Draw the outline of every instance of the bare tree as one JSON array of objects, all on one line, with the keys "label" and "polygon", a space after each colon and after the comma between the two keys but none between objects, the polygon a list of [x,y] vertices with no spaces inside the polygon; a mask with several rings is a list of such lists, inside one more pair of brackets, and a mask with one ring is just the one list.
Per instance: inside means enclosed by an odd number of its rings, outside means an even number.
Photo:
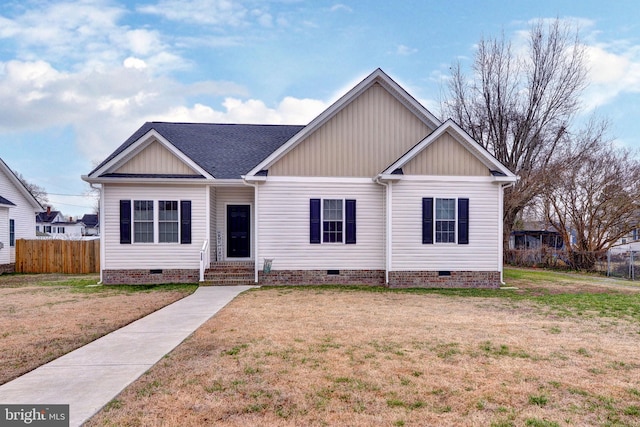
[{"label": "bare tree", "polygon": [[452,69],[452,77],[449,83],[449,99],[443,102],[443,113],[457,122],[478,142],[520,178],[517,184],[505,192],[504,213],[504,240],[506,249],[510,233],[519,214],[534,198],[542,193],[545,184],[544,177],[550,164],[555,161],[560,147],[567,143],[567,137],[573,118],[579,107],[579,97],[586,86],[585,52],[575,31],[557,19],[549,24],[540,21],[532,25],[528,35],[528,46],[517,53],[511,43],[504,38],[480,40],[476,54],[471,79],[465,75],[459,62]]},{"label": "bare tree", "polygon": [[640,163],[629,150],[615,147],[611,142],[605,140],[606,124],[591,122],[589,126],[578,136],[570,148],[564,153],[564,160],[553,168],[553,174],[549,174],[546,180],[548,190],[543,196],[546,218],[564,236],[569,264],[575,269],[593,269],[598,252],[604,252],[635,227],[640,207]]},{"label": "bare tree", "polygon": [[19,172],[13,171],[16,176],[21,182],[40,204],[40,205],[44,206],[49,203],[48,194],[44,187],[38,185],[30,182],[21,174]]}]

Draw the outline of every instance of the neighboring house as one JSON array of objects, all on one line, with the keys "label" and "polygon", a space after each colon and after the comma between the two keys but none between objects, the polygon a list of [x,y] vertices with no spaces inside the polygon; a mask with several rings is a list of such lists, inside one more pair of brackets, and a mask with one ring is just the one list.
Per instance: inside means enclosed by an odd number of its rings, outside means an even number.
[{"label": "neighboring house", "polygon": [[40,212],[36,214],[36,224],[35,229],[39,237],[44,238],[78,238],[83,236],[84,226],[82,222],[74,221],[72,217],[65,218],[60,211],[51,210],[51,206],[48,206],[46,211]]},{"label": "neighboring house", "polygon": [[5,163],[0,158],[0,273],[13,272],[15,264],[15,239],[35,239],[35,213],[43,208],[34,197]]},{"label": "neighboring house", "polygon": [[517,230],[512,230],[510,238],[510,249],[522,250],[546,248],[560,250],[564,248],[564,242],[561,234],[553,226],[537,221],[524,223],[523,229]]},{"label": "neighboring house", "polygon": [[99,236],[99,214],[85,214],[80,221],[84,225],[83,234],[85,236]]},{"label": "neighboring house", "polygon": [[366,78],[306,126],[222,124],[146,123],[83,180],[101,185],[100,214],[101,234],[101,279],[105,284],[181,282],[207,280],[206,267],[234,274],[239,265],[250,265],[252,283],[277,284],[359,283],[403,287],[496,287],[500,285],[503,264],[502,231],[503,189],[516,181],[516,177],[451,120],[441,122],[379,68]]},{"label": "neighboring house", "polygon": [[622,253],[626,253],[631,251],[636,252],[640,252],[640,225],[635,228],[625,236],[618,240],[610,249],[612,253],[617,254]]}]

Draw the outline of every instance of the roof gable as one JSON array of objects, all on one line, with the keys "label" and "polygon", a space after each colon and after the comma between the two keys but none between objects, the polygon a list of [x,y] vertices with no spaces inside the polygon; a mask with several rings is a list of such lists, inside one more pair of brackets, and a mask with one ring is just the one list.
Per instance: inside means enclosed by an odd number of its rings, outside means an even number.
[{"label": "roof gable", "polygon": [[201,175],[192,167],[186,163],[160,142],[153,140],[138,152],[115,170],[113,173],[124,174],[155,174],[184,175]]},{"label": "roof gable", "polygon": [[303,128],[303,126],[281,125],[208,124],[202,123],[181,123],[147,122],[86,177],[90,181],[110,176],[129,177],[145,177],[141,174],[113,174],[136,154],[152,142],[157,141],[190,168],[202,176],[166,174],[162,176],[157,174],[146,174],[149,177],[228,179],[238,179]]},{"label": "roof gable", "polygon": [[318,131],[361,97],[369,92],[372,87],[377,86],[384,89],[386,93],[418,119],[427,128],[432,130],[440,125],[440,121],[401,87],[380,69],[377,69],[328,108],[297,134],[249,172],[246,177],[255,176],[261,171],[269,168],[313,134]]},{"label": "roof gable", "polygon": [[[408,166],[409,171],[419,171],[423,174],[436,175],[450,175],[455,174],[474,175],[478,172],[482,172],[480,165],[483,165],[488,173],[482,173],[482,175],[492,175],[496,181],[507,181],[511,182],[516,180],[516,176],[474,140],[452,120],[448,119],[433,132],[417,144],[396,161],[379,174],[383,176],[391,175],[398,170]],[[426,158],[430,155],[438,155],[443,153],[450,155],[453,161],[446,165],[443,158],[434,160]],[[460,173],[461,167],[460,162],[466,162],[468,166],[468,173]],[[425,162],[421,165],[416,165],[420,162]],[[457,143],[458,146],[451,145]]]}]

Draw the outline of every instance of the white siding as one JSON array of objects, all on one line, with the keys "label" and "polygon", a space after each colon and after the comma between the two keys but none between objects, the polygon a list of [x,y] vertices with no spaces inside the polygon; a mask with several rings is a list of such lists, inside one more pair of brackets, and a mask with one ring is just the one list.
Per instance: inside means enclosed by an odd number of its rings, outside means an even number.
[{"label": "white siding", "polygon": [[[206,206],[208,187],[171,185],[104,185],[103,195],[104,199],[104,221],[101,225],[105,256],[103,269],[169,269],[173,268],[190,269],[199,269],[199,253],[206,236],[207,210]],[[119,237],[119,203],[120,199],[127,200],[192,200],[192,244],[166,243],[144,243],[120,244]]]},{"label": "white siding", "polygon": [[[344,179],[343,182],[320,183],[302,182],[267,182],[261,185],[259,191],[259,225],[259,260],[261,269],[264,258],[273,259],[272,269],[276,270],[349,269],[385,269],[384,250],[384,188],[372,182],[350,182]],[[334,243],[330,244],[309,244],[310,217],[309,206],[311,198],[356,199],[356,228],[357,244]]]},{"label": "white siding", "polygon": [[247,205],[251,205],[250,211],[251,219],[251,258],[243,258],[243,260],[252,260],[254,253],[254,229],[253,231],[254,223],[253,219],[254,211],[254,191],[253,187],[246,186],[238,187],[226,187],[217,187],[215,192],[216,194],[215,206],[216,218],[216,229],[222,232],[223,256],[223,260],[227,260],[226,243],[226,214],[227,210],[226,206],[230,204]]},{"label": "white siding", "polygon": [[[392,213],[393,231],[393,250],[391,270],[400,271],[423,270],[477,271],[501,271],[499,256],[499,241],[501,237],[499,228],[500,216],[499,198],[500,186],[480,178],[476,181],[402,181],[393,185],[393,209]],[[431,244],[422,244],[422,197],[445,198],[469,198],[469,244],[465,245],[437,243]]]},{"label": "white siding", "polygon": [[[15,239],[35,239],[35,214],[37,210],[18,188],[17,188],[3,170],[0,170],[0,195],[7,199],[17,206],[9,206],[9,219],[14,219],[15,223]],[[4,244],[5,248],[0,250],[1,252],[6,250],[10,252],[10,263],[15,262],[15,247],[10,247],[9,242],[9,221],[0,222],[0,227],[6,228],[6,241],[0,240]]]}]

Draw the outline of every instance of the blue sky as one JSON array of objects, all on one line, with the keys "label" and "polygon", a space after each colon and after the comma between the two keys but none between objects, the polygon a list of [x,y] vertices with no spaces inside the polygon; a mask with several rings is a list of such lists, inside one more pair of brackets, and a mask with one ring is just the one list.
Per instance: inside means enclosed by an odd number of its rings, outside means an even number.
[{"label": "blue sky", "polygon": [[577,24],[588,53],[591,85],[584,94],[582,117],[594,112],[610,119],[612,135],[620,145],[640,150],[640,1],[541,0],[535,1],[405,1],[189,0],[95,0],[91,1],[5,0],[0,5],[0,155],[11,168],[48,191],[52,205],[70,216],[92,212],[94,201],[80,196],[90,188],[80,179],[146,121],[219,122],[306,124],[352,86],[379,66],[439,117],[439,100],[452,63],[459,60],[468,67],[480,38],[504,35],[517,43],[533,20],[558,18]]}]

